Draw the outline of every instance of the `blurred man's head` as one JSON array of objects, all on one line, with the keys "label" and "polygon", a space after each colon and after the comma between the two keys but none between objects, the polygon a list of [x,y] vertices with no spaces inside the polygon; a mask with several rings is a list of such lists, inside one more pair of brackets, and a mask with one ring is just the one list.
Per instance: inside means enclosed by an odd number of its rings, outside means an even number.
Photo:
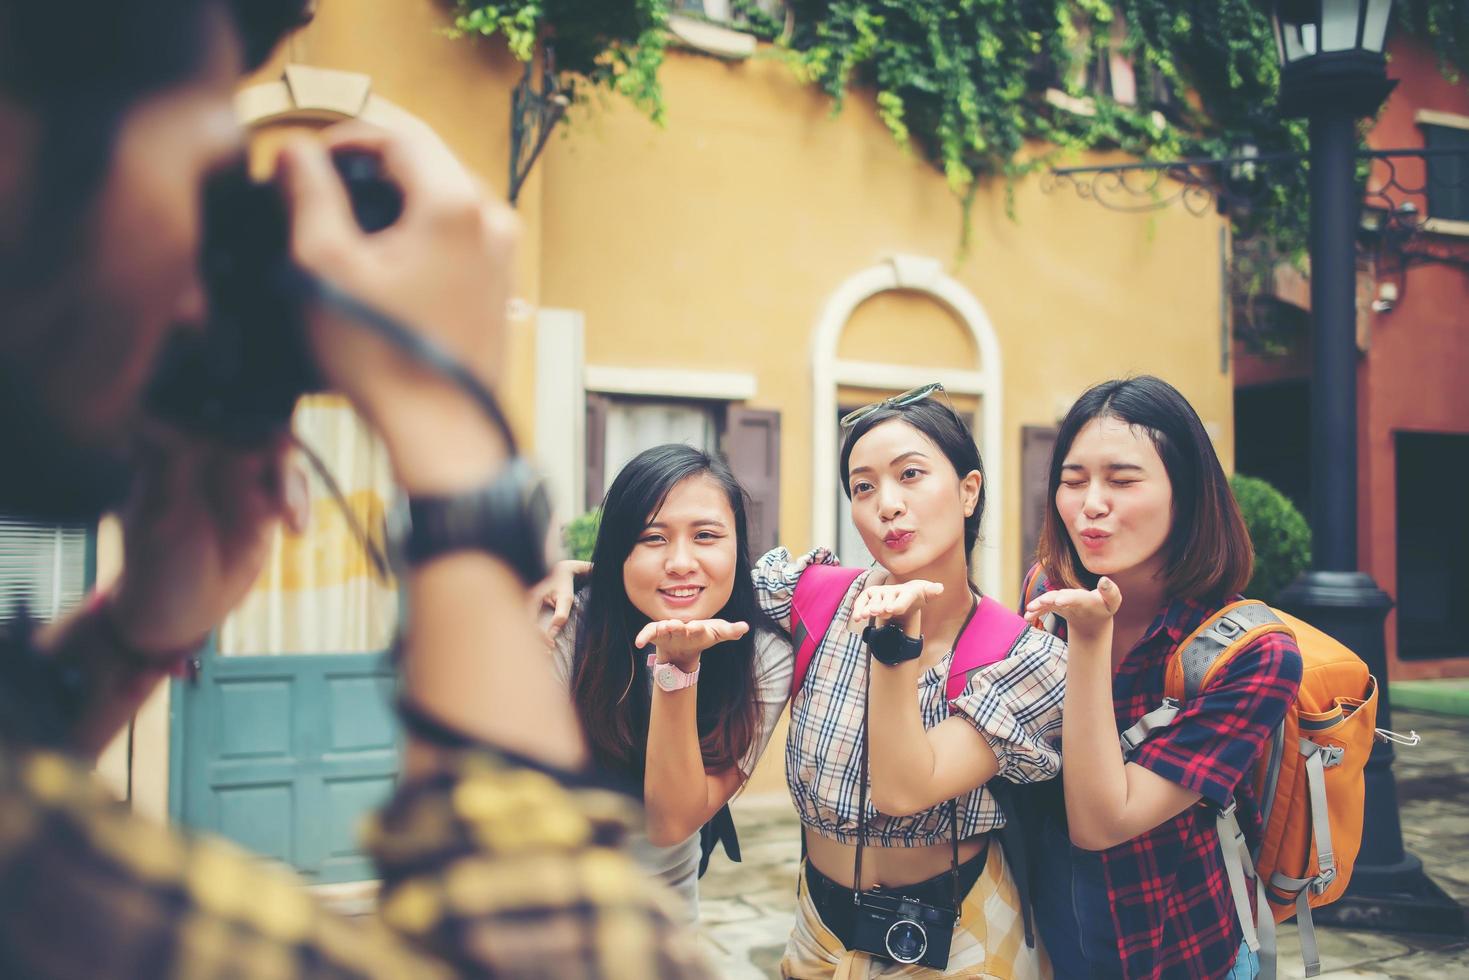
[{"label": "blurred man's head", "polygon": [[200,231],[200,185],[208,172],[239,153],[241,136],[232,108],[232,92],[244,72],[260,65],[284,33],[304,20],[311,0],[0,0],[0,508],[44,516],[88,518],[116,498],[121,482],[118,453],[136,422],[142,393],[165,335],[178,324],[198,324],[203,309],[195,262]]}]

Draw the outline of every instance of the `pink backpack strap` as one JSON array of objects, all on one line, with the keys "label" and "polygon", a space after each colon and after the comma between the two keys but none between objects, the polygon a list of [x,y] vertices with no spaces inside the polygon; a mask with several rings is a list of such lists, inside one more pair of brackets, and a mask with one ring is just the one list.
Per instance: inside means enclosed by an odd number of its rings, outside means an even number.
[{"label": "pink backpack strap", "polygon": [[790,693],[793,699],[801,687],[817,649],[825,636],[847,591],[856,579],[865,569],[834,565],[812,564],[805,569],[798,580],[793,594],[791,624],[795,661]]},{"label": "pink backpack strap", "polygon": [[1024,619],[991,598],[983,598],[971,622],[960,637],[950,667],[946,689],[946,698],[950,701],[962,695],[972,674],[983,667],[1005,659],[1028,627]]}]

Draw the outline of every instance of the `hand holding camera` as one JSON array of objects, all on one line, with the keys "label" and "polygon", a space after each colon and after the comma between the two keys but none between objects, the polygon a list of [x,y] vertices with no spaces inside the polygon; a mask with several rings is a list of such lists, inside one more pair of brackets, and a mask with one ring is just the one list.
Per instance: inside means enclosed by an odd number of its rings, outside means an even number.
[{"label": "hand holding camera", "polygon": [[281,517],[297,532],[306,526],[307,497],[304,472],[291,464],[280,439],[254,450],[227,448],[154,426],[136,440],[137,480],[121,516],[127,562],[112,593],[111,612],[120,635],[134,651],[165,656],[197,645],[239,603],[259,575],[270,550],[272,530]]},{"label": "hand holding camera", "polygon": [[[355,121],[326,131],[324,142],[302,140],[281,153],[277,175],[292,211],[291,253],[300,266],[341,290],[412,327],[466,366],[482,383],[493,386],[501,375],[512,257],[518,236],[518,221],[507,205],[490,200],[439,138],[421,123],[393,133]],[[483,484],[503,458],[506,447],[479,407],[442,375],[429,370],[389,344],[326,310],[309,310],[307,328],[312,356],[328,386],[346,395],[385,439],[400,480],[410,492],[453,492]],[[330,156],[345,152],[367,152],[379,158],[383,176],[402,192],[402,214],[390,227],[370,235],[359,227]]]}]

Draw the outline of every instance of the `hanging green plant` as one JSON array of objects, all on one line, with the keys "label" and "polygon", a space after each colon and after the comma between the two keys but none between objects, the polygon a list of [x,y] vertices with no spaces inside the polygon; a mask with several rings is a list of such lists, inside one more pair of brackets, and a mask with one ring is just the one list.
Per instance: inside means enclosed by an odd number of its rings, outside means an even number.
[{"label": "hanging green plant", "polygon": [[556,67],[574,98],[584,98],[588,89],[603,88],[622,94],[660,123],[663,117],[663,102],[657,76],[667,44],[668,0],[506,0],[494,3],[456,0],[453,33],[459,36],[503,37],[513,55],[522,62],[531,61],[541,40],[553,42]]},{"label": "hanging green plant", "polygon": [[[1281,119],[1274,108],[1279,76],[1267,0],[790,0],[783,18],[753,0],[731,0],[735,25],[777,45],[800,78],[826,92],[838,113],[853,88],[872,93],[879,117],[897,142],[925,156],[966,204],[985,178],[1014,179],[1086,150],[1115,149],[1151,160],[1303,151],[1307,139],[1303,122]],[[664,111],[656,74],[665,52],[670,0],[457,0],[456,28],[463,34],[503,35],[516,57],[529,60],[542,37],[555,43],[557,69],[580,81],[576,94],[599,86],[623,93],[659,121]],[[1251,209],[1233,214],[1237,233],[1267,236],[1284,255],[1305,250],[1307,222],[1305,170],[1295,166],[1233,173],[1229,179],[1250,183]],[[1446,73],[1469,64],[1469,5],[1452,0],[1399,0],[1396,7],[1400,27],[1431,40]],[[1117,99],[1113,68],[1133,77],[1131,98]]]}]

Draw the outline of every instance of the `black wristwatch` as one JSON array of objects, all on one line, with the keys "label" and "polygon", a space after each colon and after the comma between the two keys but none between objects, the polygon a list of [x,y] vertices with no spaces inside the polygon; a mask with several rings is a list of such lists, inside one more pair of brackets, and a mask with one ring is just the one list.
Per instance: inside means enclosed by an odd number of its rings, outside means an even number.
[{"label": "black wristwatch", "polygon": [[921,657],[924,645],[922,636],[916,637],[908,637],[896,622],[890,622],[882,628],[870,623],[863,631],[863,640],[874,658],[888,666],[895,666]]},{"label": "black wristwatch", "polygon": [[400,499],[388,520],[389,555],[395,569],[403,570],[451,552],[470,550],[486,552],[506,561],[528,587],[542,581],[548,573],[547,551],[551,512],[549,496],[543,481],[526,460],[517,457],[489,484],[466,493],[449,496],[417,496]]}]

